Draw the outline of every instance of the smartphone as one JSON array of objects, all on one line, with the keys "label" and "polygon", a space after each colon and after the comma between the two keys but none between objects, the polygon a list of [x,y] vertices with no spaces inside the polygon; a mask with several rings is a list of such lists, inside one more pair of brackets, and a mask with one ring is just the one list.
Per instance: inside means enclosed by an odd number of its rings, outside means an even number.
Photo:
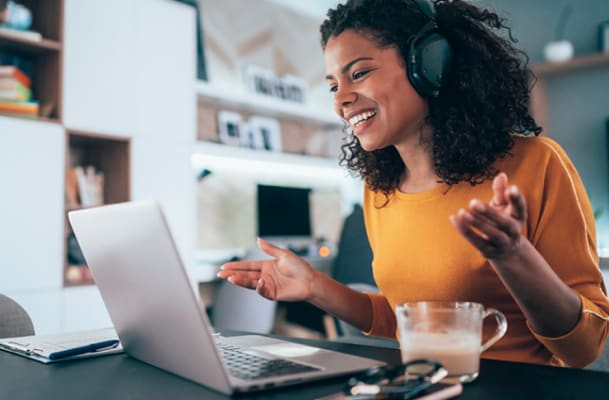
[{"label": "smartphone", "polygon": [[461,383],[447,383],[442,382],[434,384],[424,391],[412,397],[404,396],[404,394],[382,396],[376,395],[350,396],[341,392],[317,398],[315,400],[353,400],[386,399],[398,399],[421,400],[438,400],[451,399],[460,395],[463,391],[463,387]]},{"label": "smartphone", "polygon": [[423,392],[412,399],[415,400],[437,400],[450,399],[454,397],[458,396],[463,392],[463,387],[461,383],[449,383],[439,382],[431,386]]}]

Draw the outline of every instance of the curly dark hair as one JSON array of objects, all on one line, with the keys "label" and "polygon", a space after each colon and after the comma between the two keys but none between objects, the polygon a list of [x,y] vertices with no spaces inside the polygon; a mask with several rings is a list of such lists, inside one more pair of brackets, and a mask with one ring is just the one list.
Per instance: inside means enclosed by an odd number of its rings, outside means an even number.
[{"label": "curly dark hair", "polygon": [[[527,67],[528,59],[525,53],[515,48],[511,30],[497,14],[477,7],[462,0],[434,0],[438,30],[452,46],[452,58],[443,78],[439,97],[428,98],[429,112],[426,122],[434,128],[431,146],[435,171],[442,181],[450,185],[463,181],[475,185],[493,177],[497,172],[492,165],[495,160],[508,154],[514,143],[513,133],[539,135],[541,129],[530,114],[528,108],[530,91],[534,76]],[[395,47],[403,60],[407,59],[409,39],[429,20],[412,0],[350,0],[328,11],[326,19],[320,27],[322,47],[325,51],[328,40],[347,30],[353,30],[367,35],[382,47]],[[357,138],[349,133],[343,145],[340,163],[363,178],[372,190],[382,192],[387,198],[398,187],[401,177],[405,172],[405,166],[394,146],[368,152],[362,149]],[[508,34],[505,38],[493,30],[505,29]]]}]

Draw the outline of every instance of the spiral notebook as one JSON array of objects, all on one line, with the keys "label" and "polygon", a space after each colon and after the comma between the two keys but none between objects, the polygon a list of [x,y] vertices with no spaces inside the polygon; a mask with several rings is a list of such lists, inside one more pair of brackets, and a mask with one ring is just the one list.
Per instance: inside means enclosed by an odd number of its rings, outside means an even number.
[{"label": "spiral notebook", "polygon": [[95,357],[124,352],[114,328],[106,328],[93,330],[47,335],[41,335],[17,337],[0,339],[0,349],[12,353],[46,364],[84,358]]}]

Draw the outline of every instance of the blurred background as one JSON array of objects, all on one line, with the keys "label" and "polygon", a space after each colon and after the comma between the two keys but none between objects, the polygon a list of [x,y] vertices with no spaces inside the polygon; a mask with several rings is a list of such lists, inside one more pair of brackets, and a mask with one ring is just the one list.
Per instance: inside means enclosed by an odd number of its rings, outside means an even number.
[{"label": "blurred background", "polygon": [[[322,338],[337,334],[322,312],[304,304],[275,304],[215,279],[219,266],[226,260],[263,257],[253,244],[259,235],[289,248],[308,259],[312,265],[346,283],[370,283],[370,256],[361,219],[362,182],[338,166],[343,124],[333,113],[319,43],[319,26],[327,12],[337,1],[256,0],[37,0],[5,1],[0,1],[0,176],[3,187],[0,202],[0,292],[15,298],[31,314],[37,334],[110,326],[111,322],[65,216],[69,210],[134,200],[156,200],[162,205],[194,289],[216,327]],[[596,213],[600,255],[609,256],[609,3],[605,0],[483,0],[474,2],[504,15],[537,77],[530,108],[545,131],[565,148],[581,174]]]}]

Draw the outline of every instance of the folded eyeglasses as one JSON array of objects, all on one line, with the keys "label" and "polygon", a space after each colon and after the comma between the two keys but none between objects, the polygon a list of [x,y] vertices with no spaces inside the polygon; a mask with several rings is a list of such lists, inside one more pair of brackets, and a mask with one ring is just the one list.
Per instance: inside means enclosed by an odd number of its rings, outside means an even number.
[{"label": "folded eyeglasses", "polygon": [[416,359],[400,365],[377,367],[369,369],[349,379],[348,383],[343,392],[350,399],[356,399],[360,400],[369,399],[413,399],[432,385],[446,377],[447,372],[439,362],[428,359]]}]

